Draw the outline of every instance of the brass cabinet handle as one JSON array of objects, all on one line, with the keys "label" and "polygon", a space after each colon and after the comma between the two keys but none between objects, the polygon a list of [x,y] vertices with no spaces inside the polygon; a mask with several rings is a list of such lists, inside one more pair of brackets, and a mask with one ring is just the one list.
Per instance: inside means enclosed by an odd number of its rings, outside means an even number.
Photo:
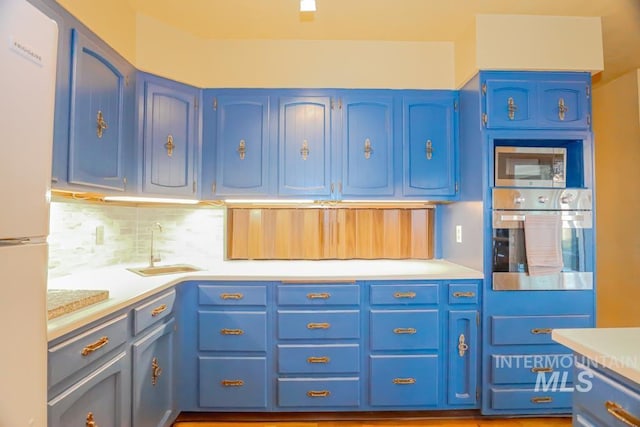
[{"label": "brass cabinet handle", "polygon": [[94,418],[92,411],[87,414],[85,426],[88,427],[99,427],[95,421]]},{"label": "brass cabinet handle", "polygon": [[433,155],[433,145],[431,140],[427,140],[425,148],[426,152],[426,158],[429,160],[431,160]]},{"label": "brass cabinet handle", "polygon": [[242,380],[222,380],[221,382],[222,386],[227,387],[240,387],[244,386],[244,381]]},{"label": "brass cabinet handle", "polygon": [[548,373],[553,372],[553,368],[549,367],[533,367],[535,368],[531,368],[531,372],[534,373]]},{"label": "brass cabinet handle", "polygon": [[416,334],[417,332],[418,331],[414,328],[396,328],[392,331],[396,334]]},{"label": "brass cabinet handle", "polygon": [[558,103],[558,116],[559,120],[564,121],[565,119],[565,113],[569,110],[567,106],[566,107],[565,102],[563,98],[559,98]]},{"label": "brass cabinet handle", "polygon": [[416,384],[416,379],[414,378],[395,378],[392,380],[393,384],[404,385]]},{"label": "brass cabinet handle", "polygon": [[319,397],[329,397],[331,393],[327,390],[322,390],[320,391],[309,391],[306,393],[308,397],[314,398]]},{"label": "brass cabinet handle", "polygon": [[241,329],[230,329],[224,328],[220,330],[220,333],[223,335],[243,335],[244,333],[245,332]]},{"label": "brass cabinet handle", "polygon": [[246,143],[244,139],[240,140],[237,150],[236,150],[239,156],[240,160],[244,160],[245,159],[246,151]]},{"label": "brass cabinet handle", "polygon": [[364,155],[365,159],[369,160],[373,152],[373,150],[371,142],[369,138],[366,138],[364,144]]},{"label": "brass cabinet handle", "polygon": [[307,294],[307,296],[308,299],[329,299],[331,296],[331,294],[329,293],[311,293]]},{"label": "brass cabinet handle", "polygon": [[416,293],[414,292],[395,292],[393,296],[397,299],[408,298],[412,299],[416,297]]},{"label": "brass cabinet handle", "polygon": [[307,139],[303,140],[302,149],[301,147],[300,152],[302,159],[306,161],[307,160],[310,153],[309,145]]},{"label": "brass cabinet handle", "polygon": [[151,315],[152,317],[156,317],[167,309],[167,305],[165,304],[163,304],[159,306],[151,311]]},{"label": "brass cabinet handle", "polygon": [[328,329],[330,328],[330,324],[328,323],[308,323],[307,325],[307,329]]},{"label": "brass cabinet handle", "polygon": [[220,295],[220,298],[224,300],[230,299],[235,300],[239,300],[244,298],[244,295],[241,293],[224,293]]},{"label": "brass cabinet handle", "polygon": [[468,298],[474,298],[476,294],[474,293],[476,292],[454,292],[453,295],[456,298],[463,298],[461,297]]},{"label": "brass cabinet handle", "polygon": [[308,363],[322,363],[324,364],[329,363],[330,359],[330,358],[326,356],[320,357],[315,357],[311,356],[313,357],[308,357],[307,360]]},{"label": "brass cabinet handle", "polygon": [[174,154],[173,153],[175,147],[174,140],[173,136],[169,134],[167,137],[167,141],[164,145],[164,148],[165,146],[167,152],[167,156],[170,157]]},{"label": "brass cabinet handle", "polygon": [[151,377],[153,386],[156,386],[158,379],[162,373],[162,369],[159,365],[157,357],[152,358],[152,366],[151,371],[152,369],[152,375]]},{"label": "brass cabinet handle", "polygon": [[552,397],[548,396],[543,396],[545,397],[535,397],[531,399],[531,402],[537,404],[547,403],[551,403],[553,401]]},{"label": "brass cabinet handle", "polygon": [[552,329],[550,328],[533,328],[535,329],[531,329],[531,334],[537,335],[542,334],[550,334],[552,333]]},{"label": "brass cabinet handle", "polygon": [[96,133],[98,138],[102,138],[105,130],[109,128],[104,118],[103,114],[101,110],[100,109],[97,113],[96,122]]},{"label": "brass cabinet handle", "polygon": [[606,401],[604,405],[608,413],[618,420],[627,425],[633,427],[640,427],[640,418],[638,418],[629,413],[623,408],[618,404],[612,401]]},{"label": "brass cabinet handle", "polygon": [[458,341],[458,347],[457,345],[459,356],[463,358],[466,352],[469,348],[468,344],[466,344],[465,339],[465,335],[460,333]]},{"label": "brass cabinet handle", "polygon": [[109,343],[109,339],[107,336],[103,336],[97,341],[84,347],[81,353],[82,356],[86,356],[90,354],[103,347]]},{"label": "brass cabinet handle", "polygon": [[508,114],[509,120],[514,120],[515,118],[515,112],[516,112],[518,108],[513,98],[509,97],[507,101]]}]

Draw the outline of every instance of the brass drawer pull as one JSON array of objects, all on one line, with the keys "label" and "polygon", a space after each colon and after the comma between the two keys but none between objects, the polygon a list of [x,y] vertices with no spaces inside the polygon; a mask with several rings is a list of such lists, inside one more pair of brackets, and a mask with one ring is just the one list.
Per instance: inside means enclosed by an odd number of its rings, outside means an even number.
[{"label": "brass drawer pull", "polygon": [[239,300],[244,298],[244,295],[241,293],[224,293],[220,295],[220,297],[221,299],[226,300],[230,299],[233,300]]},{"label": "brass drawer pull", "polygon": [[314,398],[319,397],[329,397],[331,393],[327,390],[322,390],[320,391],[309,391],[306,393],[308,397]]},{"label": "brass drawer pull", "polygon": [[507,104],[508,114],[509,120],[514,120],[515,118],[515,112],[516,112],[518,108],[513,98],[509,97],[507,101],[508,106]]},{"label": "brass drawer pull", "polygon": [[168,157],[172,157],[176,145],[175,145],[173,136],[169,134],[168,136],[167,134],[167,141],[164,145]]},{"label": "brass drawer pull", "polygon": [[162,373],[162,369],[159,365],[157,357],[152,358],[152,386],[156,386],[157,384],[158,379]]},{"label": "brass drawer pull", "polygon": [[546,396],[544,397],[535,397],[531,399],[531,402],[537,404],[547,403],[551,403],[553,401],[552,397]]},{"label": "brass drawer pull", "polygon": [[223,335],[242,335],[244,334],[244,330],[240,329],[230,329],[224,328],[220,330],[220,333]]},{"label": "brass drawer pull", "polygon": [[454,292],[453,295],[456,298],[473,298],[476,296],[475,292]]},{"label": "brass drawer pull", "polygon": [[394,293],[394,298],[399,299],[404,298],[408,298],[412,299],[416,297],[416,293],[414,292],[398,292]]},{"label": "brass drawer pull", "polygon": [[310,293],[306,295],[308,299],[328,299],[331,297],[330,293]]},{"label": "brass drawer pull", "polygon": [[167,309],[167,305],[165,304],[163,304],[152,310],[151,315],[152,317],[156,317]]},{"label": "brass drawer pull", "polygon": [[567,113],[569,109],[568,108],[565,104],[565,102],[563,98],[559,98],[558,103],[558,117],[560,121],[564,121],[565,119],[565,113]]},{"label": "brass drawer pull", "polygon": [[551,367],[533,367],[535,368],[531,368],[531,372],[536,373],[549,373],[553,372],[553,368]]},{"label": "brass drawer pull", "polygon": [[88,427],[99,427],[95,421],[94,418],[92,411],[87,414],[85,426]]},{"label": "brass drawer pull", "polygon": [[371,158],[371,154],[373,153],[373,150],[371,142],[369,138],[366,138],[364,144],[364,156],[367,160]]},{"label": "brass drawer pull", "polygon": [[392,331],[396,334],[416,334],[417,332],[418,331],[414,328],[396,328]]},{"label": "brass drawer pull", "polygon": [[108,129],[108,125],[104,119],[104,115],[100,109],[97,113],[96,118],[96,134],[98,138],[102,138],[105,130]]},{"label": "brass drawer pull", "polygon": [[392,382],[394,383],[392,384],[405,385],[409,385],[417,383],[415,378],[394,378]]},{"label": "brass drawer pull", "polygon": [[247,150],[246,147],[246,143],[244,139],[240,140],[237,150],[236,150],[239,156],[240,160],[244,160],[246,155]]},{"label": "brass drawer pull", "polygon": [[330,324],[328,323],[308,323],[307,325],[307,329],[328,329],[330,328]]},{"label": "brass drawer pull", "polygon": [[325,356],[321,357],[308,357],[307,360],[308,363],[325,363],[323,364],[329,363],[330,359],[329,357]]},{"label": "brass drawer pull", "polygon": [[612,401],[606,401],[604,405],[608,413],[618,420],[627,425],[633,427],[640,427],[640,419],[632,415],[625,410],[618,404]]},{"label": "brass drawer pull", "polygon": [[90,354],[103,347],[109,343],[109,338],[106,336],[104,336],[94,343],[91,344],[84,347],[81,353],[82,356],[86,356]]},{"label": "brass drawer pull", "polygon": [[222,386],[227,387],[240,387],[244,386],[244,381],[242,380],[222,380],[221,382]]},{"label": "brass drawer pull", "polygon": [[465,341],[465,336],[464,334],[460,334],[459,336],[457,349],[460,357],[464,357],[465,354],[468,349],[469,351],[469,347],[468,345]]},{"label": "brass drawer pull", "polygon": [[552,333],[552,329],[550,328],[533,328],[535,329],[531,329],[531,333],[535,335],[544,334],[550,334]]},{"label": "brass drawer pull", "polygon": [[433,156],[433,144],[431,140],[429,140],[426,142],[425,149],[426,155],[426,159],[431,160]]}]

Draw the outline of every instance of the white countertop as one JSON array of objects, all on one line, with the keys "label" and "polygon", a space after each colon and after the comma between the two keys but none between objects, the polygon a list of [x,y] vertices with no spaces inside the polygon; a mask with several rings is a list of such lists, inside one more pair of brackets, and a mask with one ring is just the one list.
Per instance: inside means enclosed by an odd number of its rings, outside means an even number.
[{"label": "white countertop", "polygon": [[552,339],[557,342],[590,359],[599,365],[605,367],[640,385],[640,328],[585,328],[583,329],[553,329],[552,334]]},{"label": "white countertop", "polygon": [[207,266],[199,266],[207,269],[201,271],[149,277],[142,277],[125,269],[129,267],[143,267],[139,265],[119,265],[101,269],[84,271],[58,278],[49,279],[48,289],[97,289],[109,291],[109,299],[77,311],[52,320],[48,322],[48,337],[50,341],[89,323],[154,294],[186,280],[223,280],[244,281],[253,280],[266,281],[289,280],[325,280],[329,281],[350,280],[394,280],[483,279],[482,272],[443,260],[333,260],[329,261],[232,261],[220,262]]}]

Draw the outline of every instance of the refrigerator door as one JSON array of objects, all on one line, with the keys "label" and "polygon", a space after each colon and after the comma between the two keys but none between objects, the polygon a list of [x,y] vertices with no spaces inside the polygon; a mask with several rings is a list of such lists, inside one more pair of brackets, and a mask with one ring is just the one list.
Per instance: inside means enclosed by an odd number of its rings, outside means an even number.
[{"label": "refrigerator door", "polygon": [[49,194],[51,175],[57,44],[58,25],[25,0],[0,0],[0,62],[1,66],[0,91],[2,98],[0,106],[0,198],[2,205],[0,212],[0,240],[48,235]]},{"label": "refrigerator door", "polygon": [[0,246],[0,316],[2,323],[0,330],[0,341],[2,348],[0,355],[0,420],[0,426],[46,426],[46,411],[47,389],[46,385],[47,359],[46,283],[47,279],[47,245],[43,243],[11,246]]}]

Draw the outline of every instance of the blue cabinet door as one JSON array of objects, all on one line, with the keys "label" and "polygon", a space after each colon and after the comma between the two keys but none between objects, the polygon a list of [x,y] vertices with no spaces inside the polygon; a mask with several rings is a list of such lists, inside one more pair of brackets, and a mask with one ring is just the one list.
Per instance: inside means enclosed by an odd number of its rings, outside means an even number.
[{"label": "blue cabinet door", "polygon": [[536,82],[523,79],[487,79],[483,84],[482,90],[485,95],[486,107],[485,111],[486,115],[486,127],[491,129],[506,128],[534,128],[536,125],[537,117],[536,104],[537,100],[536,93]]},{"label": "blue cabinet door", "polygon": [[160,326],[133,343],[133,427],[164,427],[173,421],[173,355],[174,321],[172,320]]},{"label": "blue cabinet door", "polygon": [[131,417],[130,361],[128,353],[122,352],[114,358],[98,368],[48,402],[48,427],[90,426],[92,421],[98,426],[116,426],[127,427],[131,425],[130,421]]},{"label": "blue cabinet door", "polygon": [[342,170],[341,193],[342,197],[375,196],[392,196],[394,192],[393,153],[393,101],[391,97],[362,96],[349,96],[343,98],[343,111],[342,152]]},{"label": "blue cabinet door", "polygon": [[538,87],[539,121],[540,127],[549,128],[574,129],[588,129],[590,125],[588,102],[588,94],[589,86],[588,82],[578,80],[576,81],[550,81],[540,82]]},{"label": "blue cabinet door", "polygon": [[447,401],[449,405],[468,405],[475,406],[477,402],[476,395],[478,376],[478,359],[479,355],[477,317],[479,313],[475,310],[450,310],[449,314],[448,341],[448,379],[447,384],[448,388]]},{"label": "blue cabinet door", "polygon": [[329,97],[281,97],[279,108],[279,184],[278,193],[282,195],[329,198],[332,194],[331,175],[331,101]]},{"label": "blue cabinet door", "polygon": [[456,172],[455,161],[455,119],[454,104],[457,100],[452,92],[450,95],[407,98],[403,100],[404,141],[403,150],[403,196],[452,196],[456,194],[455,177]]},{"label": "blue cabinet door", "polygon": [[69,137],[69,183],[78,184],[114,190],[124,190],[126,186],[124,158],[125,146],[125,134],[133,130],[128,126],[125,130],[124,103],[125,87],[129,78],[125,75],[126,62],[110,54],[102,47],[74,28],[72,37],[71,103]]},{"label": "blue cabinet door", "polygon": [[196,132],[196,105],[199,94],[196,88],[157,78],[145,77],[144,90],[145,107],[144,120],[144,169],[143,192],[149,194],[195,197],[197,189],[195,167],[198,140]]},{"label": "blue cabinet door", "polygon": [[217,128],[215,143],[217,147],[216,182],[216,195],[266,195],[269,190],[268,184],[269,168],[269,96],[257,96],[227,95],[216,97],[216,108]]}]

